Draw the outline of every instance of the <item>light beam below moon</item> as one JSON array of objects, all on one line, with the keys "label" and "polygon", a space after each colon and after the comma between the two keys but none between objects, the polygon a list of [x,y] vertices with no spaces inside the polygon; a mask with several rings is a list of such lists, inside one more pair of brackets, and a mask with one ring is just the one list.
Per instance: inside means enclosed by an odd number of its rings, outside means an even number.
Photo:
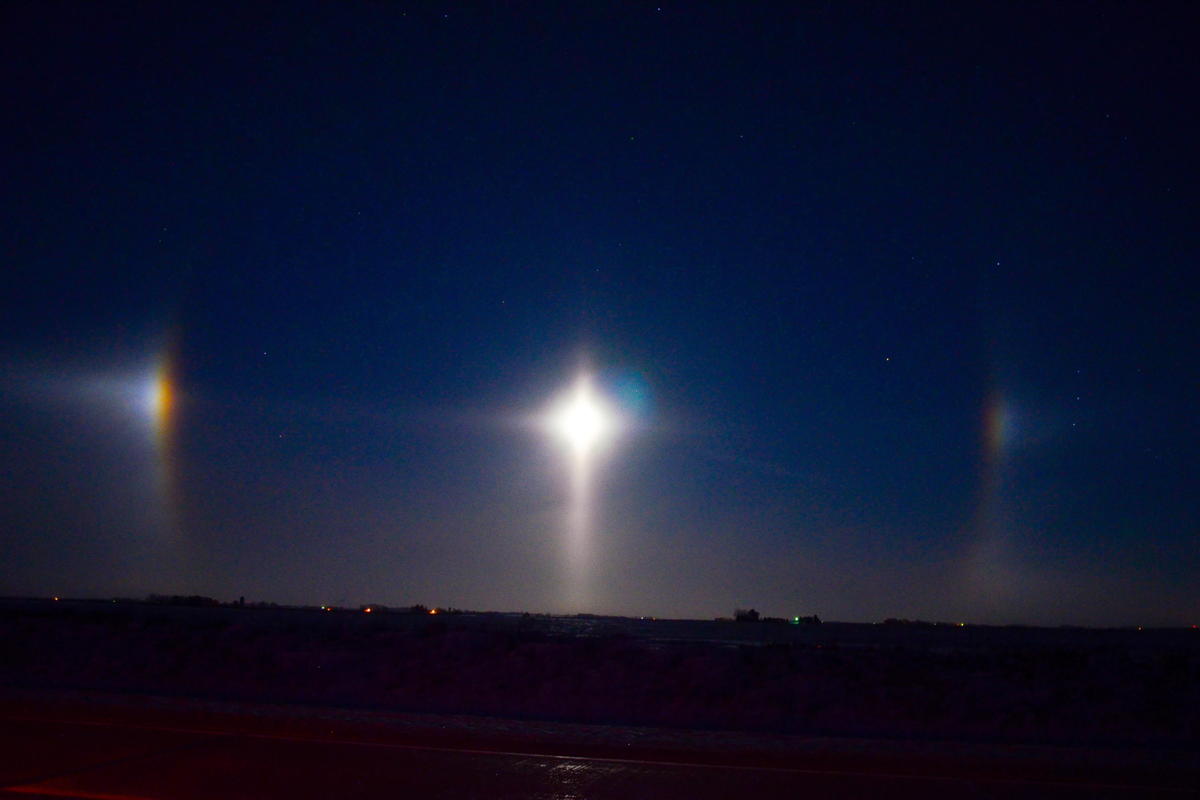
[{"label": "light beam below moon", "polygon": [[566,553],[569,603],[574,610],[586,610],[590,597],[588,574],[594,510],[592,479],[594,462],[602,446],[610,440],[617,428],[616,416],[593,389],[591,377],[585,373],[578,377],[573,388],[551,409],[546,419],[550,432],[564,441],[570,449],[569,492],[566,523]]}]

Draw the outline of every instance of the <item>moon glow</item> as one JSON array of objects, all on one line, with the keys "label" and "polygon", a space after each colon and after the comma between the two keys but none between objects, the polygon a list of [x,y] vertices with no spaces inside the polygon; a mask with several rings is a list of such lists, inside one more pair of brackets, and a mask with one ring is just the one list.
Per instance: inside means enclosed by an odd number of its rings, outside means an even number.
[{"label": "moon glow", "polygon": [[566,518],[566,552],[568,563],[568,596],[574,609],[585,609],[590,601],[588,570],[593,529],[594,505],[592,478],[594,463],[601,448],[613,437],[618,427],[618,418],[605,401],[594,389],[591,377],[586,372],[577,378],[575,384],[550,409],[545,418],[546,427],[553,436],[566,444],[570,450],[569,495]]},{"label": "moon glow", "polygon": [[588,457],[594,450],[612,431],[613,425],[612,416],[592,389],[590,378],[581,376],[572,391],[551,415],[551,428],[568,443],[576,457],[582,459]]}]

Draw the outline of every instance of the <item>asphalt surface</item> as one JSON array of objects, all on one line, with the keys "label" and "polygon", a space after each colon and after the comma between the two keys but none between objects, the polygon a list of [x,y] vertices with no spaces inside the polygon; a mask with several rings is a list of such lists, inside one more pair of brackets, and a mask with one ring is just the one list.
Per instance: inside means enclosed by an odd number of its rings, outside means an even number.
[{"label": "asphalt surface", "polygon": [[632,749],[628,756],[574,754],[569,743],[558,747],[517,739],[512,750],[494,736],[478,741],[417,730],[397,732],[370,725],[312,719],[280,721],[268,712],[214,714],[195,709],[162,713],[113,705],[40,707],[25,703],[0,707],[0,797],[92,798],[96,800],[189,800],[193,798],[355,798],[359,797],[484,798],[796,798],[915,797],[924,798],[1124,798],[1196,796],[1190,786],[1141,774],[1129,780],[1064,770],[1059,774],[1044,771],[955,769],[945,761],[899,771],[879,759],[795,759],[720,759],[710,751],[657,753]]}]

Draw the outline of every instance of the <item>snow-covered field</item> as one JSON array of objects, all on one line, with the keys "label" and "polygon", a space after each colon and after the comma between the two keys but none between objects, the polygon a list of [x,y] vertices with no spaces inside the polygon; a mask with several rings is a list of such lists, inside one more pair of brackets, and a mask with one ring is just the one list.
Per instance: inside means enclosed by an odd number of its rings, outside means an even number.
[{"label": "snow-covered field", "polygon": [[1101,630],[833,624],[809,627],[788,624],[574,618],[492,614],[429,615],[288,609],[168,607],[142,604],[8,600],[0,602],[0,681],[9,686],[70,688],[216,699],[571,722],[919,740],[1192,747],[1200,742],[1200,632],[1193,630]]}]

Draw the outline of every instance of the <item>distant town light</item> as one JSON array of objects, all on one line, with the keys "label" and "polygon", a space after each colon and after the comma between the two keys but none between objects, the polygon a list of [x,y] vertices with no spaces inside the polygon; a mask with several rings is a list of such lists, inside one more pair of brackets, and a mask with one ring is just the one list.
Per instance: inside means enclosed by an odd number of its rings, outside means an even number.
[{"label": "distant town light", "polygon": [[371,607],[367,607],[364,609],[364,613],[372,613],[372,609]]},{"label": "distant town light", "polygon": [[436,615],[438,612],[437,608],[431,608],[429,612],[431,616],[432,615]]}]

